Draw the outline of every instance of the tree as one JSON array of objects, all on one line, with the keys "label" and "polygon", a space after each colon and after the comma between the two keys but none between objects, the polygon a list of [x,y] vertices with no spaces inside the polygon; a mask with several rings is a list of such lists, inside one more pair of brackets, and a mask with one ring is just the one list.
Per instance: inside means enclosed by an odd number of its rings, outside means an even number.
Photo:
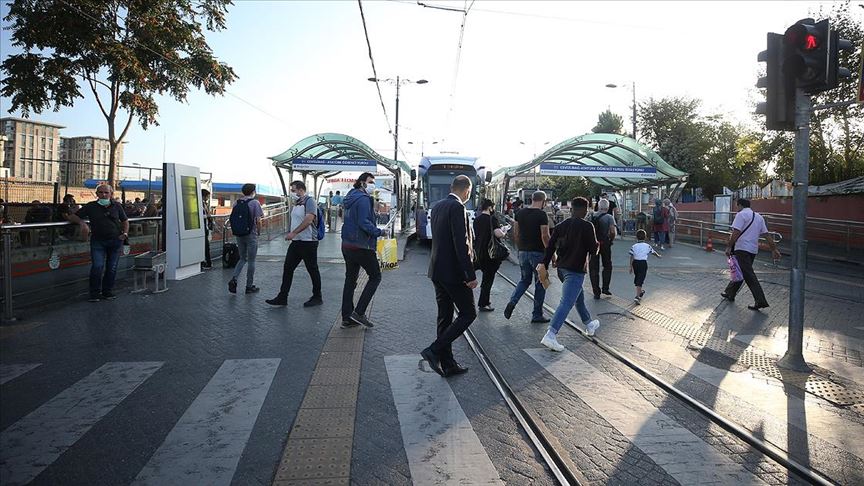
[{"label": "tree", "polygon": [[593,133],[598,133],[623,134],[623,118],[607,109],[606,111],[600,113],[598,117],[598,122],[592,130]]},{"label": "tree", "polygon": [[24,52],[8,56],[1,65],[6,75],[0,84],[0,95],[11,98],[11,111],[20,110],[25,117],[31,112],[39,113],[50,108],[57,112],[62,106],[73,106],[76,100],[83,97],[82,86],[93,94],[107,123],[110,148],[109,182],[116,182],[116,154],[135,118],[145,130],[152,124],[158,125],[156,95],[169,95],[178,101],[185,101],[191,86],[213,95],[224,93],[225,87],[237,78],[232,68],[216,59],[206,41],[203,30],[216,31],[225,28],[225,16],[230,0],[152,0],[145,2],[129,0],[19,0],[9,3],[10,10],[6,20],[12,33],[12,44]]},{"label": "tree", "polygon": [[582,177],[564,176],[546,176],[540,182],[539,187],[550,189],[553,193],[553,198],[558,201],[569,201],[576,197],[581,196],[588,198],[596,191],[595,185],[588,180]]}]

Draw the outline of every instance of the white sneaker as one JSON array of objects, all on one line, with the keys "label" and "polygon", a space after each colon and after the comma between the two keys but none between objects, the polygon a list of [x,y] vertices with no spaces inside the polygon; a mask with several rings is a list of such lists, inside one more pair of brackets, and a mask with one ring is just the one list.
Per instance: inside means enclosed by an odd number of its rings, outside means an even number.
[{"label": "white sneaker", "polygon": [[560,352],[566,348],[558,342],[556,336],[548,332],[547,331],[540,343],[553,351]]},{"label": "white sneaker", "polygon": [[600,324],[599,320],[595,319],[586,324],[587,331],[586,334],[588,336],[593,336],[595,335],[595,331],[599,328]]}]

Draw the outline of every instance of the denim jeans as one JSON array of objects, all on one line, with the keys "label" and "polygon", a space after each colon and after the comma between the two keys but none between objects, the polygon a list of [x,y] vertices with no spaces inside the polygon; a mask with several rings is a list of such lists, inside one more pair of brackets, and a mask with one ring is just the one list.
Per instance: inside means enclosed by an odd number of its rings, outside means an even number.
[{"label": "denim jeans", "polygon": [[519,251],[518,255],[519,259],[521,274],[521,279],[517,284],[511,297],[509,302],[515,306],[531,284],[533,278],[535,283],[534,294],[534,303],[532,315],[532,319],[543,318],[543,305],[546,292],[540,281],[536,270],[536,266],[543,261],[544,253],[535,251]]},{"label": "denim jeans", "polygon": [[246,276],[246,287],[252,287],[254,282],[255,264],[258,247],[258,237],[254,231],[246,236],[235,236],[240,259],[234,269],[232,278],[236,280],[242,271],[244,265],[248,265]]},{"label": "denim jeans", "polygon": [[107,293],[112,290],[115,280],[119,261],[119,257],[122,249],[122,242],[120,239],[98,240],[91,238],[91,261],[92,263],[89,278],[89,288],[91,297],[98,296],[103,293]]},{"label": "denim jeans", "polygon": [[655,230],[654,235],[655,244],[659,244],[662,245],[666,243],[667,243],[667,232],[663,231],[656,231]]},{"label": "denim jeans", "polygon": [[585,304],[584,297],[583,284],[585,277],[585,273],[577,272],[564,269],[559,269],[559,275],[564,277],[560,302],[549,324],[549,329],[557,334],[568,315],[571,308],[575,305],[577,311],[583,323],[588,323],[591,319],[591,315]]}]

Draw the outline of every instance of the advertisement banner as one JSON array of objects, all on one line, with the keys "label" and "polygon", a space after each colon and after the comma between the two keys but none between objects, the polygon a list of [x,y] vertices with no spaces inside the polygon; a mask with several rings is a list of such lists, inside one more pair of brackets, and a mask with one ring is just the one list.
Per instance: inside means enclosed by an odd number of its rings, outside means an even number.
[{"label": "advertisement banner", "polygon": [[294,171],[314,171],[318,172],[325,171],[343,171],[370,172],[374,173],[376,169],[376,162],[373,160],[350,160],[328,159],[314,159],[298,158],[293,160],[292,165]]},{"label": "advertisement banner", "polygon": [[653,167],[643,167],[589,166],[572,164],[550,163],[540,163],[540,175],[565,176],[598,177],[629,178],[637,178],[641,179],[657,177],[657,170]]}]

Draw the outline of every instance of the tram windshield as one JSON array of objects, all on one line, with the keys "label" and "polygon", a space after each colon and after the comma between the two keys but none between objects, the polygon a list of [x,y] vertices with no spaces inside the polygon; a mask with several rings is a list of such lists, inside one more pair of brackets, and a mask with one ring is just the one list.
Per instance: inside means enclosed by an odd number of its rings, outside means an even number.
[{"label": "tram windshield", "polygon": [[446,198],[450,193],[450,186],[455,177],[459,175],[465,175],[472,179],[472,191],[468,201],[465,205],[467,209],[474,210],[477,191],[477,182],[475,173],[472,171],[455,171],[450,170],[434,173],[430,172],[428,177],[427,195],[430,206],[434,206],[437,202]]}]

